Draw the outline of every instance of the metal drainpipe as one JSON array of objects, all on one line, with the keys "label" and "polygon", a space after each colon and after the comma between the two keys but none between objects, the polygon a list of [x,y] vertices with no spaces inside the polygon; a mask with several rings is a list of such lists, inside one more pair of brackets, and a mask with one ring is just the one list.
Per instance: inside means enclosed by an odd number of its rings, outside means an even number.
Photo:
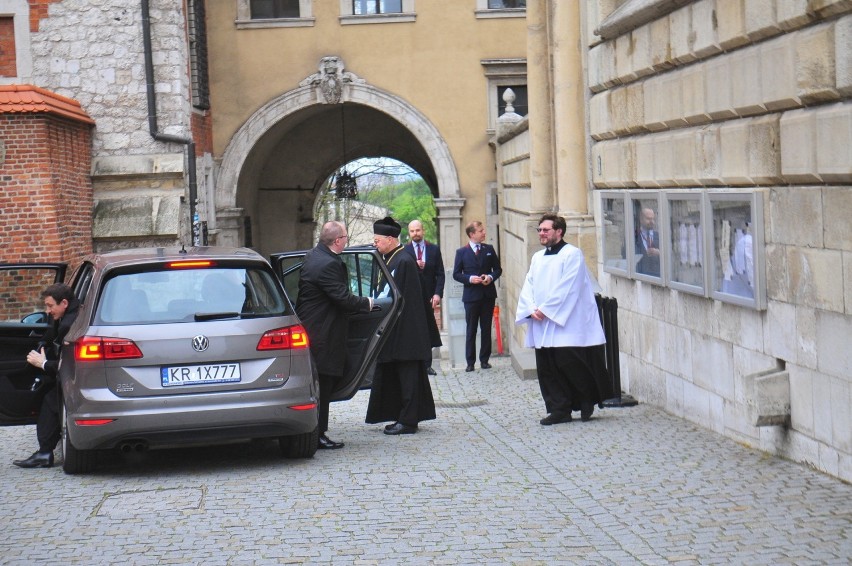
[{"label": "metal drainpipe", "polygon": [[187,162],[189,182],[189,204],[190,234],[194,246],[196,244],[193,231],[197,196],[197,180],[196,167],[195,144],[193,139],[167,134],[163,134],[158,131],[157,118],[156,91],[155,91],[150,22],[150,13],[149,0],[141,0],[142,24],[145,65],[145,71],[147,94],[147,104],[149,131],[152,138],[158,141],[176,143],[187,146]]}]

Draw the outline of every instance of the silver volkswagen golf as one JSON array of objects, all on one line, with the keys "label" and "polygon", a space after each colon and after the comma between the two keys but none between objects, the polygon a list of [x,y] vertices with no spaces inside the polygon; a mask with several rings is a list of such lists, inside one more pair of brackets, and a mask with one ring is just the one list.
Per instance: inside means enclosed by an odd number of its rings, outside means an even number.
[{"label": "silver volkswagen golf", "polygon": [[[59,371],[62,418],[65,426],[61,445],[66,473],[83,473],[93,469],[98,451],[108,449],[133,452],[188,443],[216,443],[236,439],[277,437],[284,457],[312,457],[317,449],[318,385],[305,333],[285,292],[280,277],[263,257],[249,249],[204,247],[184,249],[135,249],[98,254],[85,259],[70,282],[83,307],[66,337]],[[35,397],[25,402],[30,381],[18,374],[30,340],[48,325],[36,311],[0,324],[0,373],[5,372],[2,387],[17,393],[18,403],[0,403],[1,424],[31,424],[40,404]],[[392,299],[351,323],[349,371],[332,401],[353,397],[382,344],[382,333],[398,311]],[[364,286],[354,280],[352,286],[357,292],[370,293],[371,270],[384,268],[374,252],[362,251],[350,260],[369,268],[356,270]],[[21,266],[0,265],[0,283],[23,280]],[[289,280],[300,265],[298,255],[288,264]],[[30,285],[32,297],[38,297],[38,287],[53,280]]]}]

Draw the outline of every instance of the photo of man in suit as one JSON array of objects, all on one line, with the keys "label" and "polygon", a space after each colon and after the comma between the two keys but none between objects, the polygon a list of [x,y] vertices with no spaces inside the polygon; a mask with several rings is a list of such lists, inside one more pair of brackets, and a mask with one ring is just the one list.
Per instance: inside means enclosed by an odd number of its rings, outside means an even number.
[{"label": "photo of man in suit", "polygon": [[636,265],[636,271],[639,273],[659,277],[660,275],[660,248],[659,233],[656,229],[655,218],[655,213],[653,209],[646,207],[641,209],[636,220],[636,224],[638,227],[635,232],[635,254],[639,259]]},{"label": "photo of man in suit", "polygon": [[[421,284],[427,316],[427,323],[429,330],[430,343],[433,348],[440,347],[442,343],[434,312],[441,302],[443,295],[445,280],[444,266],[440,249],[437,245],[427,242],[424,237],[424,231],[422,223],[418,220],[412,220],[407,227],[410,241],[405,247],[405,251],[414,257],[418,266]],[[427,375],[436,375],[431,359],[426,365]]]},{"label": "photo of man in suit", "polygon": [[474,369],[477,326],[481,333],[481,341],[479,358],[482,369],[490,369],[492,318],[497,295],[494,283],[500,276],[502,271],[497,253],[493,246],[484,243],[486,236],[486,229],[480,221],[473,221],[466,226],[465,230],[470,243],[457,250],[454,263],[453,278],[464,285],[462,299],[465,309],[466,331],[466,343],[465,354],[467,366],[465,371],[470,372]]}]

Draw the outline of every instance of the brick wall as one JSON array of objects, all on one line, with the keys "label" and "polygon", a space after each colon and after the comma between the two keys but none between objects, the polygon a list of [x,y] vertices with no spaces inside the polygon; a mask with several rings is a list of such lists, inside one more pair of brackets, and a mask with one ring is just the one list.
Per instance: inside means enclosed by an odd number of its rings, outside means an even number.
[{"label": "brick wall", "polygon": [[0,214],[3,228],[0,232],[0,249],[4,261],[61,261],[76,265],[80,257],[92,250],[91,230],[93,201],[90,177],[91,151],[91,130],[89,125],[45,114],[0,114],[0,138],[5,148],[5,157],[0,166]]},{"label": "brick wall", "polygon": [[0,76],[11,77],[17,76],[16,52],[14,28],[14,18],[9,16],[0,17]]},{"label": "brick wall", "polygon": [[29,0],[30,10],[30,28],[31,32],[35,32],[39,31],[39,27],[40,21],[48,16],[49,5],[57,2],[61,0]]}]

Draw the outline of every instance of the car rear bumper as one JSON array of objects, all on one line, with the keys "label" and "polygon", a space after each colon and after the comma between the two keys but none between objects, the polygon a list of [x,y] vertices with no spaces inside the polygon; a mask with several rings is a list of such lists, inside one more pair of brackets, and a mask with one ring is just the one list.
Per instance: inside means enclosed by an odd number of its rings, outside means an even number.
[{"label": "car rear bumper", "polygon": [[[284,436],[311,432],[318,426],[318,408],[296,410],[290,407],[316,403],[317,399],[309,394],[306,387],[306,393],[297,399],[292,390],[267,390],[218,395],[214,403],[207,395],[138,399],[134,399],[129,410],[125,401],[109,402],[85,402],[75,409],[68,406],[68,429],[69,439],[75,448],[83,450],[116,448],[128,443],[140,446],[151,447],[193,443],[215,443],[234,439]],[[115,419],[106,424],[81,426],[75,423],[79,419]]]}]

